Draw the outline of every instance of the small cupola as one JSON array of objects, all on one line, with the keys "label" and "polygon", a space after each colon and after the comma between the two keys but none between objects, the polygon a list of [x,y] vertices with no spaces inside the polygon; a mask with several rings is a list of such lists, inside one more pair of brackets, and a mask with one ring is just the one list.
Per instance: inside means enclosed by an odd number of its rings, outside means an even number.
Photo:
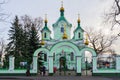
[{"label": "small cupola", "polygon": [[45,14],[45,18],[44,22],[45,24],[42,30],[43,31],[41,31],[44,36],[43,37],[44,40],[50,40],[50,36],[51,32],[48,27],[47,22],[48,24],[47,15],[48,14]]},{"label": "small cupola", "polygon": [[64,16],[64,12],[63,1],[61,3],[60,14],[60,16]]},{"label": "small cupola", "polygon": [[80,15],[78,14],[77,24],[78,24],[76,29],[74,31],[74,39],[79,40],[83,40],[83,34],[84,30],[81,28],[80,24],[81,20],[80,19]]}]

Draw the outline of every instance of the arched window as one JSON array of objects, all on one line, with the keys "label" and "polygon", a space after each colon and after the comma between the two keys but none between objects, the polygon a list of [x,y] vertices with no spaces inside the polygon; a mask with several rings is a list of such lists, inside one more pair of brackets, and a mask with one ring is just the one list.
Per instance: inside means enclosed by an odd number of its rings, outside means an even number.
[{"label": "arched window", "polygon": [[64,27],[61,27],[61,32],[64,33]]},{"label": "arched window", "polygon": [[47,61],[47,54],[44,54],[44,61]]},{"label": "arched window", "polygon": [[78,36],[78,38],[82,37],[79,35],[81,35],[79,31]]},{"label": "arched window", "polygon": [[47,35],[47,34],[45,31],[44,36],[45,39]]},{"label": "arched window", "polygon": [[55,53],[53,53],[53,60],[55,60]]},{"label": "arched window", "polygon": [[74,54],[75,53],[71,52],[70,57],[71,57],[71,61],[75,60],[74,59]]}]

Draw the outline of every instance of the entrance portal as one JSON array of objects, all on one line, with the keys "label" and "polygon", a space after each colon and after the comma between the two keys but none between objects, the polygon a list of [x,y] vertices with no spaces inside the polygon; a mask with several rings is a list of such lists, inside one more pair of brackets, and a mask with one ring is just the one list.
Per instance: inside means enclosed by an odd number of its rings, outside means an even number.
[{"label": "entrance portal", "polygon": [[82,57],[82,61],[81,66],[82,64],[81,68],[82,66],[82,75],[87,75],[85,76],[89,75],[92,75],[92,65],[93,61],[92,58],[92,54],[90,52],[86,51],[85,51]]},{"label": "entrance portal", "polygon": [[92,75],[92,57],[83,57],[82,60],[84,62],[81,63],[82,67],[82,74],[83,76],[87,76],[90,75],[88,76]]},{"label": "entrance portal", "polygon": [[60,68],[59,66],[60,71],[63,70],[65,70],[67,66],[66,65],[66,58],[64,57],[60,57],[59,61],[60,65]]}]

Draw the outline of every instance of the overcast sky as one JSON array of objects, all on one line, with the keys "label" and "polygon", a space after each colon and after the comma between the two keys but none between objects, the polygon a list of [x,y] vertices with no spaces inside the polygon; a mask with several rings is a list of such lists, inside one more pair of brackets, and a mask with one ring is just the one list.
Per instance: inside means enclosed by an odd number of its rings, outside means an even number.
[{"label": "overcast sky", "polygon": [[[78,13],[80,14],[81,24],[82,28],[84,29],[86,27],[92,27],[96,29],[103,28],[106,29],[109,27],[105,28],[104,27],[104,25],[102,25],[103,17],[102,17],[105,11],[109,9],[112,4],[112,1],[114,0],[63,0],[64,7],[65,9],[65,16],[68,21],[74,26],[75,26],[77,25],[77,21]],[[60,15],[60,14],[59,10],[61,6],[61,2],[62,0],[6,0],[7,2],[6,4],[2,5],[3,12],[8,13],[6,14],[10,15],[8,19],[7,20],[8,22],[12,22],[12,21],[15,16],[15,15],[22,16],[26,14],[33,17],[34,18],[38,17],[42,17],[44,19],[45,14],[47,14],[48,20],[48,25],[51,30],[52,28],[52,24],[57,20]],[[0,22],[0,38],[8,39],[8,31],[11,25],[10,23],[4,22]]]}]

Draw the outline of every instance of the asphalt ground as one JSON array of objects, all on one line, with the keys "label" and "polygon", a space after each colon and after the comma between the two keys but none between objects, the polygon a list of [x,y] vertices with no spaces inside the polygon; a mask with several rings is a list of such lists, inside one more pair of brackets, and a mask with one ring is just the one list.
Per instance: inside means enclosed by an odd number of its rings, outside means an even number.
[{"label": "asphalt ground", "polygon": [[0,76],[0,80],[120,80],[120,77],[111,77],[97,76]]}]

